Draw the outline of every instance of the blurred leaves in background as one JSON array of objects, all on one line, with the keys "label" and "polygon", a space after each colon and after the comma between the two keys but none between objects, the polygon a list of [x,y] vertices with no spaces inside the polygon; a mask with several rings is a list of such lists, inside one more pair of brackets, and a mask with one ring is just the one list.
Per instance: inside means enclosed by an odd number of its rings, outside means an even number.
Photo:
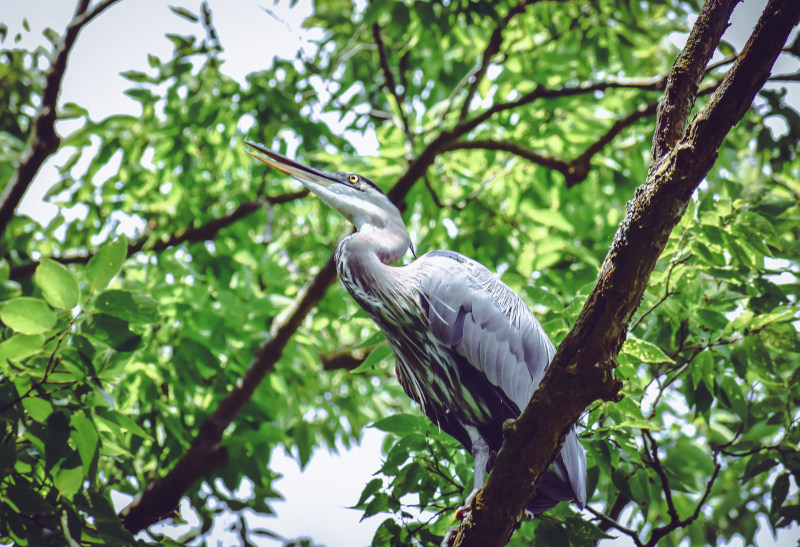
[{"label": "blurred leaves in background", "polygon": [[[0,428],[0,541],[23,545],[132,543],[133,539],[111,507],[111,491],[137,496],[151,480],[166,474],[197,435],[199,426],[247,369],[279,316],[286,313],[350,227],[318,201],[295,195],[298,186],[248,158],[241,140],[245,137],[327,169],[361,172],[387,190],[442,131],[540,88],[554,92],[489,116],[437,157],[406,197],[406,217],[418,255],[437,248],[457,250],[487,265],[527,301],[557,345],[577,317],[630,197],[647,174],[655,108],[666,75],[678,52],[671,39],[699,11],[699,2],[540,2],[507,22],[510,1],[373,1],[358,7],[348,0],[318,0],[306,24],[324,30],[320,43],[292,59],[276,59],[241,83],[226,75],[210,12],[173,11],[196,24],[195,35],[168,35],[175,48],[170,58],[150,57],[148,71],[124,73],[142,113],[93,120],[80,105],[60,104],[58,116],[81,122],[60,143],[69,154],[46,198],[63,212],[46,225],[24,215],[14,218],[0,243]],[[751,544],[761,515],[776,529],[800,522],[800,340],[797,329],[800,222],[800,117],[779,86],[761,91],[756,104],[723,143],[718,160],[670,238],[618,361],[626,399],[589,408],[581,423],[580,436],[588,451],[591,506],[646,542],[659,527],[667,530],[658,545],[717,544],[738,534]],[[456,442],[430,424],[403,394],[378,330],[337,283],[305,318],[272,371],[224,434],[230,460],[184,494],[203,524],[180,541],[202,540],[222,510],[268,514],[276,497],[269,454],[282,446],[304,466],[316,449],[353,445],[369,424],[387,433],[384,459],[354,505],[380,524],[373,545],[438,544],[472,485],[470,458]],[[4,30],[0,69],[0,181],[8,180],[28,139],[42,90],[47,52],[19,50]],[[592,545],[607,533],[621,534],[606,521],[563,504],[540,519],[524,521],[512,545]],[[494,32],[503,24],[502,44],[477,80],[471,79]],[[376,156],[359,155],[356,135],[378,141]],[[240,520],[242,543],[267,533]],[[716,85],[727,63],[708,73],[700,89]],[[721,44],[720,59],[735,53],[731,44]],[[325,360],[341,352],[356,359]],[[460,108],[474,81],[472,100]],[[168,541],[153,533],[142,541]]]}]

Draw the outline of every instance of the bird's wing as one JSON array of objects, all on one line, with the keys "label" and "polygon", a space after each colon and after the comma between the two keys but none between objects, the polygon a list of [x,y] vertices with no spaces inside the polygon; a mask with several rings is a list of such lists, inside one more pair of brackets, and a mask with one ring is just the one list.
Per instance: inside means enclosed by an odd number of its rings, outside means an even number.
[{"label": "bird's wing", "polygon": [[[526,407],[555,353],[555,349],[539,322],[518,295],[482,265],[460,254],[448,251],[435,251],[418,260],[426,273],[421,284],[433,336],[442,343],[450,346],[480,372],[521,410]],[[563,446],[554,463],[556,472],[560,479],[568,484],[576,501],[582,507],[586,501],[586,466],[585,453],[573,427],[567,435]],[[569,491],[555,485],[552,506]]]},{"label": "bird's wing", "polygon": [[425,256],[424,277],[421,288],[428,305],[428,315],[432,334],[442,343],[450,346],[474,367],[484,374],[489,382],[500,389],[521,410],[525,407],[542,378],[555,350],[541,326],[519,296],[482,265],[460,254],[446,251],[436,251]]}]

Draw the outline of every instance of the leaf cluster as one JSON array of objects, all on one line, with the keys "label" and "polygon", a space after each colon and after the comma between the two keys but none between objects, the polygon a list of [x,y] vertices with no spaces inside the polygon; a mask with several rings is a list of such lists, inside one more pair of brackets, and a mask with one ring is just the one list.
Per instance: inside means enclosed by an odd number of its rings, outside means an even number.
[{"label": "leaf cluster", "polygon": [[[0,540],[37,545],[133,542],[113,507],[119,494],[134,496],[171,470],[195,440],[203,423],[237,383],[284,315],[289,314],[349,226],[321,203],[295,193],[292,183],[252,162],[241,143],[245,137],[324,169],[360,172],[387,189],[447,132],[477,119],[449,148],[441,148],[405,197],[405,216],[418,254],[440,248],[457,250],[486,264],[527,301],[556,345],[576,320],[633,190],[647,175],[654,108],[677,51],[670,39],[699,8],[696,2],[534,2],[510,18],[517,2],[374,1],[359,7],[347,0],[318,0],[306,26],[322,29],[320,41],[293,59],[276,59],[241,83],[225,74],[225,54],[209,12],[172,11],[197,25],[194,35],[168,35],[174,49],[170,58],[149,57],[149,69],[124,73],[141,113],[95,120],[79,105],[59,105],[59,119],[74,120],[60,144],[67,154],[46,199],[60,210],[49,224],[17,216],[0,241],[0,423]],[[752,545],[760,514],[777,530],[800,521],[800,415],[798,318],[800,119],[780,90],[767,90],[724,142],[717,162],[668,242],[619,358],[617,374],[624,383],[624,400],[590,407],[578,427],[588,453],[590,512],[578,514],[565,504],[538,520],[525,520],[512,543],[591,545],[606,534],[626,534],[641,545],[715,544],[738,535]],[[223,433],[228,460],[183,494],[201,524],[180,541],[202,541],[225,512],[236,512],[241,543],[271,532],[249,528],[247,513],[272,514],[276,474],[269,466],[272,450],[284,450],[305,466],[317,449],[351,447],[369,424],[386,433],[385,455],[354,505],[366,518],[381,519],[373,545],[439,544],[472,484],[471,459],[457,443],[425,420],[398,386],[383,335],[337,284],[302,320],[271,372]],[[44,52],[3,47],[0,66],[0,179],[9,178],[30,134],[43,81]],[[700,89],[716,86],[725,64],[708,73]],[[355,155],[364,140],[377,143],[376,156]],[[341,369],[324,365],[333,354],[352,356]],[[153,532],[139,541],[173,541]],[[783,133],[764,121],[784,120]]]}]

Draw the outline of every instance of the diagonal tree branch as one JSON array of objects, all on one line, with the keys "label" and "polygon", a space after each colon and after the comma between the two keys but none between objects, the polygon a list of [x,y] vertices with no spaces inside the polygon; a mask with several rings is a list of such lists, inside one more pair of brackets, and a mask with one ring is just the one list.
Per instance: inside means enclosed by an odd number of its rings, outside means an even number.
[{"label": "diagonal tree branch", "polygon": [[659,112],[652,147],[651,169],[655,168],[660,160],[672,149],[683,134],[696,98],[699,85],[706,72],[706,68],[728,23],[736,2],[716,1],[706,3],[691,31],[686,45],[677,58],[667,79],[664,94],[659,106]]},{"label": "diagonal tree branch", "polygon": [[332,255],[296,303],[294,308],[283,321],[277,321],[268,342],[262,346],[250,367],[202,424],[190,447],[166,476],[151,482],[138,498],[121,512],[121,516],[124,526],[133,534],[163,519],[173,515],[183,494],[201,477],[205,476],[216,467],[227,463],[227,450],[221,442],[224,430],[247,403],[258,386],[279,360],[286,345],[306,316],[320,301],[335,280],[336,268]]},{"label": "diagonal tree branch", "polygon": [[[304,189],[299,191],[273,196],[263,197],[253,201],[243,203],[230,213],[221,217],[214,218],[197,227],[193,227],[172,235],[165,239],[158,240],[151,246],[147,246],[149,236],[144,236],[129,245],[127,255],[129,257],[143,250],[158,252],[185,243],[194,243],[204,241],[213,240],[219,231],[248,216],[266,204],[274,205],[291,201],[304,197],[308,194],[308,190]],[[33,275],[40,261],[32,262],[11,267],[9,274],[9,279],[18,280]],[[54,260],[63,264],[85,264],[95,255],[93,253],[68,257],[50,257]]]},{"label": "diagonal tree branch", "polygon": [[[199,433],[188,450],[164,477],[153,481],[136,501],[123,511],[122,518],[129,531],[135,532],[172,515],[182,495],[188,488],[226,460],[226,452],[222,442],[222,433],[250,398],[259,384],[280,359],[283,349],[304,318],[322,297],[335,280],[336,272],[332,255],[312,282],[288,318],[276,324],[273,337],[262,347],[250,368],[201,426]],[[553,396],[543,397],[537,390],[537,403],[573,397],[552,386],[575,386],[574,378],[584,379],[576,374],[577,369],[591,376],[592,387],[578,386],[574,399],[560,418],[549,425],[547,432],[550,444],[557,444],[559,437],[591,401],[599,397],[614,398],[620,386],[610,378],[610,365],[596,367],[583,361],[597,355],[614,355],[614,351],[598,351],[598,343],[619,347],[624,330],[618,326],[598,341],[587,337],[588,344],[582,356],[581,368],[567,367],[571,359],[562,348],[560,362],[555,362],[542,385],[550,386],[542,392]],[[569,88],[548,89],[541,86],[514,101],[496,104],[476,116],[439,133],[408,166],[387,195],[403,210],[407,194],[447,145],[459,139],[497,113],[528,104],[540,98],[571,96],[618,87],[646,89],[659,89],[659,81],[641,82],[610,81]],[[618,283],[613,274],[616,270],[610,265],[605,281],[612,284],[601,289],[603,298],[589,307],[597,311],[598,307],[608,310],[615,308],[606,304],[609,298],[619,298],[620,302],[626,303],[618,294],[619,288],[632,286],[641,269],[626,272]],[[527,491],[503,501],[504,493],[492,493],[492,506],[502,509],[523,498],[527,501],[533,482],[533,474],[530,481],[512,480],[517,489],[527,487]],[[519,452],[505,450],[504,463],[497,465],[489,480],[503,481],[501,469],[509,466],[508,459],[517,459],[513,454],[531,453],[531,445]],[[509,534],[515,518],[500,518],[489,536],[497,536],[499,531]],[[541,474],[555,451],[555,446],[549,456],[540,454],[529,469]],[[521,420],[508,431],[519,447],[519,435],[513,436],[513,429],[529,431],[538,428],[534,418],[534,426]],[[618,311],[630,317],[634,305],[628,302]],[[477,503],[487,506],[483,492]],[[473,545],[483,545],[478,534]],[[657,190],[666,185],[658,178]],[[484,545],[498,545],[496,538]],[[677,218],[670,217],[665,223],[677,222]],[[479,515],[477,529],[484,525]],[[642,294],[632,297],[637,304]],[[468,527],[477,528],[469,518]],[[651,258],[651,270],[657,256]],[[638,289],[644,291],[645,280]],[[645,231],[649,243],[650,231]],[[652,221],[643,225],[650,228]],[[652,233],[662,233],[653,228]],[[576,347],[573,340],[569,347]]]},{"label": "diagonal tree branch", "polygon": [[[746,46],[707,105],[700,111],[635,194],[599,274],[598,281],[574,326],[561,344],[541,384],[518,420],[507,425],[504,431],[504,442],[484,488],[476,495],[472,509],[460,526],[451,544],[459,546],[499,546],[507,542],[527,502],[535,492],[537,483],[563,442],[563,435],[591,402],[598,399],[615,399],[621,386],[612,376],[614,361],[625,338],[628,322],[641,301],[647,282],[672,230],[681,217],[692,194],[715,162],[718,149],[725,136],[742,117],[767,79],[777,56],[800,17],[795,0],[770,0]],[[702,11],[716,13],[724,25],[737,0],[708,0]],[[684,58],[681,69],[691,66],[691,73],[704,70],[708,60],[703,51]],[[713,40],[717,28],[701,15],[697,23],[707,34],[694,34],[697,40]],[[668,108],[661,116],[674,116]],[[656,127],[665,127],[660,119]]]},{"label": "diagonal tree branch", "polygon": [[53,49],[51,65],[46,77],[39,110],[33,122],[33,129],[20,159],[20,163],[0,197],[0,238],[4,234],[22,198],[44,162],[57,150],[60,144],[60,139],[55,131],[57,103],[69,55],[82,28],[100,14],[119,0],[103,0],[89,10],[89,0],[81,0],[78,4],[74,15],[60,43]]}]

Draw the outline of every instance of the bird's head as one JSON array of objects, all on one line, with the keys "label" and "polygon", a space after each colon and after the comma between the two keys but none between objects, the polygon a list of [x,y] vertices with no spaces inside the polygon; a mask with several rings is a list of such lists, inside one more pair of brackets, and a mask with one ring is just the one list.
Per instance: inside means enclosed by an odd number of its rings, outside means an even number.
[{"label": "bird's head", "polygon": [[347,219],[359,230],[366,226],[371,226],[381,229],[395,227],[399,223],[405,233],[405,228],[399,210],[374,183],[358,174],[350,172],[329,172],[303,165],[253,142],[244,141],[253,151],[247,151],[251,156],[271,167],[297,180],[306,186],[324,202]]}]

